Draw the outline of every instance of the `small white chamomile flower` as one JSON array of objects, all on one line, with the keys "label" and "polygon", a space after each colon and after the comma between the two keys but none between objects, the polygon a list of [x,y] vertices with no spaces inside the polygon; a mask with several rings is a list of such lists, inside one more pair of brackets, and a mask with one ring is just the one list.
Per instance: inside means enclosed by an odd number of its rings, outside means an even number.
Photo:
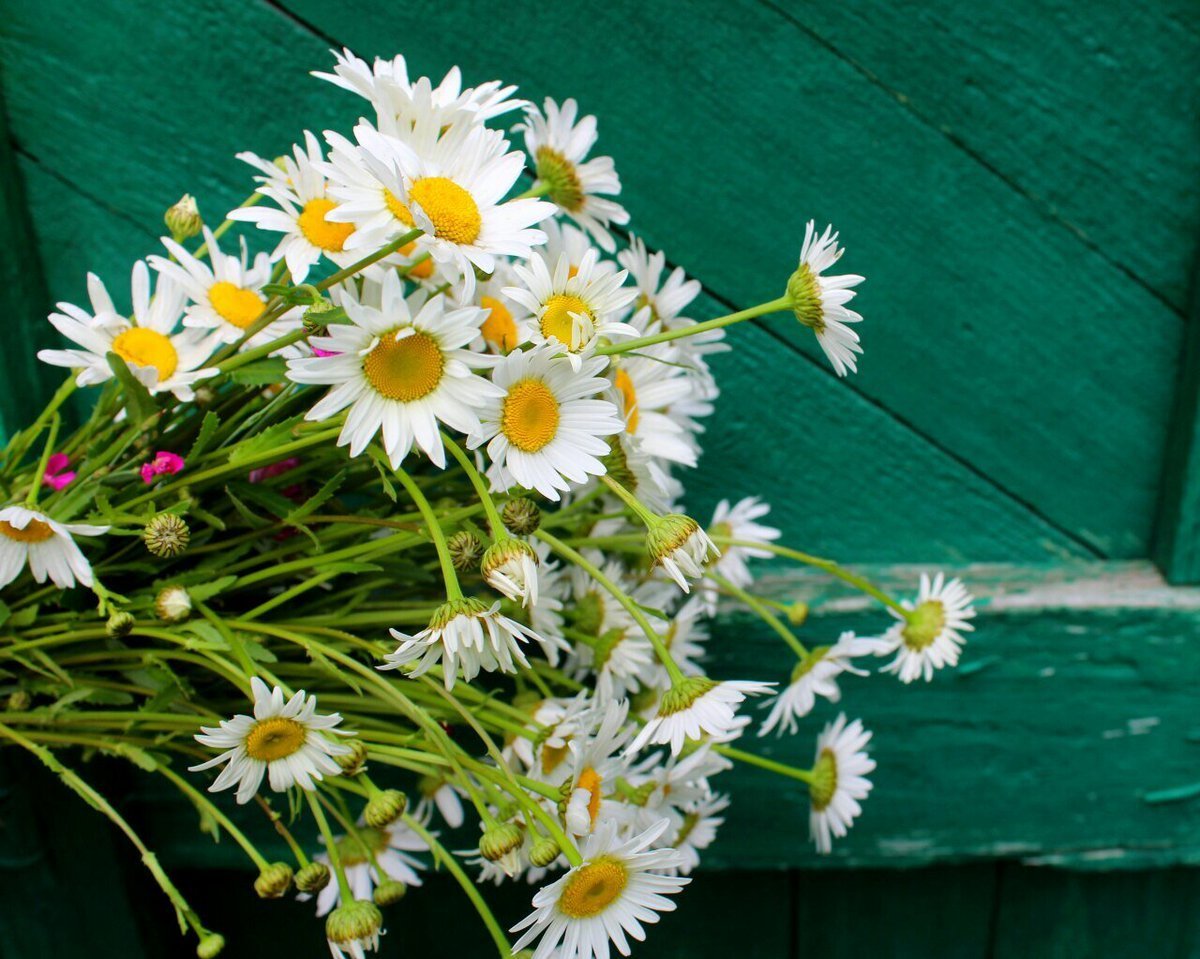
[{"label": "small white chamomile flower", "polygon": [[908,683],[920,677],[930,682],[936,669],[956,665],[965,639],[962,633],[971,631],[975,628],[969,621],[976,615],[971,595],[958,577],[947,581],[940,571],[932,580],[926,573],[921,575],[918,597],[915,602],[905,601],[906,615],[890,610],[899,621],[884,634],[879,655],[895,653],[895,658],[884,668],[885,672],[895,673],[902,682]]},{"label": "small white chamomile flower", "polygon": [[519,538],[505,537],[498,540],[485,551],[480,567],[484,580],[491,586],[507,598],[524,606],[536,606],[538,602],[538,554],[530,544]]},{"label": "small white chamomile flower", "polygon": [[[384,827],[372,827],[361,822],[356,826],[354,835],[341,836],[335,840],[340,862],[354,899],[370,900],[376,887],[388,880],[401,882],[408,886],[419,886],[423,883],[419,872],[427,867],[414,853],[428,852],[428,846],[418,833],[401,820]],[[341,903],[340,884],[331,880],[316,896],[316,913],[319,918],[325,916]],[[315,860],[328,865],[331,857],[327,851],[314,856]],[[311,898],[307,893],[297,896],[302,901]]]},{"label": "small white chamomile flower", "polygon": [[696,521],[683,514],[674,513],[658,517],[648,531],[647,546],[652,560],[686,593],[690,591],[690,580],[699,580],[703,575],[707,564],[720,556],[720,552],[704,530]]},{"label": "small white chamomile flower", "polygon": [[736,708],[747,696],[768,693],[774,684],[752,681],[715,681],[703,675],[680,679],[662,694],[655,716],[649,720],[629,747],[629,753],[636,753],[648,744],[670,745],[672,755],[678,755],[688,740],[699,740],[703,734],[720,739],[740,730],[745,723],[739,723]]},{"label": "small white chamomile flower", "polygon": [[97,536],[108,532],[109,527],[80,524],[62,524],[41,512],[21,506],[11,506],[0,509],[0,589],[16,579],[27,564],[35,581],[42,584],[48,578],[61,589],[73,588],[77,584],[90,588],[94,581],[91,566],[74,540],[73,536]]},{"label": "small white chamomile flower", "polygon": [[855,818],[861,814],[860,801],[866,798],[873,785],[866,777],[877,765],[864,750],[872,734],[864,729],[859,719],[848,724],[844,714],[840,714],[834,722],[827,724],[818,738],[810,794],[810,831],[818,852],[828,854],[831,850],[833,837],[844,838]]},{"label": "small white chamomile flower", "polygon": [[858,335],[848,324],[861,322],[863,316],[845,307],[855,296],[853,288],[863,281],[865,277],[854,275],[823,276],[823,272],[837,262],[844,251],[837,244],[838,236],[829,225],[818,237],[814,221],[808,221],[798,267],[789,279],[787,289],[793,313],[802,324],[813,330],[822,349],[839,377],[856,371],[855,354],[862,354]]},{"label": "small white chamomile flower", "polygon": [[[770,512],[770,506],[756,497],[746,497],[731,506],[728,500],[720,500],[708,529],[710,536],[734,541],[739,544],[720,542],[722,554],[709,571],[728,580],[736,586],[745,588],[752,584],[753,576],[749,570],[747,560],[753,558],[768,558],[772,555],[769,551],[755,547],[753,543],[771,543],[781,536],[780,530],[764,525],[758,521]],[[698,589],[697,600],[708,615],[715,615],[718,598],[716,584],[706,580]]]}]

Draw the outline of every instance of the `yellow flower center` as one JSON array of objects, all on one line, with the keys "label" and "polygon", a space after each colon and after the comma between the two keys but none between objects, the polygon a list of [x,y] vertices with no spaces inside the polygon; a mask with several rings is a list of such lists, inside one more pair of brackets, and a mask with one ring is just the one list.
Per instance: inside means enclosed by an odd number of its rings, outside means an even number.
[{"label": "yellow flower center", "polygon": [[541,756],[542,767],[544,775],[549,775],[569,756],[569,747],[566,742],[561,746],[552,746],[547,743],[542,745]]},{"label": "yellow flower center", "polygon": [[376,391],[387,398],[404,402],[414,402],[432,393],[441,381],[445,363],[443,354],[436,340],[427,333],[416,331],[402,337],[396,331],[384,335],[363,361],[364,374]]},{"label": "yellow flower center", "polygon": [[596,770],[589,766],[581,773],[577,782],[577,788],[585,789],[589,792],[588,811],[590,820],[594,829],[598,818],[602,799],[601,787],[602,783],[602,778]]},{"label": "yellow flower center", "polygon": [[511,313],[502,301],[490,296],[482,296],[480,305],[491,312],[481,325],[481,332],[486,341],[496,349],[506,353],[515,348],[517,344],[518,332]]},{"label": "yellow flower center", "polygon": [[31,519],[23,529],[18,529],[8,522],[0,519],[0,534],[17,542],[26,543],[41,543],[52,538],[54,533],[51,527],[46,523],[37,519]]},{"label": "yellow flower center", "polygon": [[586,303],[578,296],[567,294],[555,294],[547,299],[541,321],[541,333],[547,337],[553,337],[572,349],[578,349],[580,345],[574,335],[577,322],[571,314],[581,314],[594,320],[594,316]]},{"label": "yellow flower center", "polygon": [[158,372],[158,382],[162,382],[171,378],[175,372],[178,364],[178,355],[173,344],[167,336],[151,329],[140,327],[134,327],[116,336],[112,344],[112,350],[128,363],[141,367],[152,367]]},{"label": "yellow flower center", "polygon": [[415,181],[409,191],[410,198],[419,205],[432,222],[436,236],[460,245],[469,245],[475,242],[481,230],[482,220],[477,204],[469,192],[448,178],[440,177],[428,177]]},{"label": "yellow flower center", "polygon": [[283,717],[274,717],[258,721],[248,734],[245,743],[247,754],[253,759],[265,762],[271,762],[285,758],[297,752],[304,744],[307,733],[306,728],[294,719]]},{"label": "yellow flower center", "polygon": [[557,432],[560,417],[558,401],[551,389],[540,379],[524,379],[513,385],[509,390],[503,404],[501,416],[501,430],[514,446],[525,452],[537,452],[551,442]]},{"label": "yellow flower center", "polygon": [[[434,264],[431,259],[428,258],[410,267],[408,271],[408,275],[419,279],[427,279],[433,275],[434,269]],[[401,247],[399,252],[405,256],[412,256],[416,249],[416,242],[414,241]]]},{"label": "yellow flower center", "polygon": [[615,378],[615,384],[623,398],[626,423],[626,431],[631,434],[636,433],[639,421],[637,394],[632,379],[624,369],[618,369]]},{"label": "yellow flower center", "polygon": [[412,228],[415,224],[412,214],[408,207],[401,201],[388,189],[384,188],[383,193],[384,199],[387,207],[394,217],[406,226]]},{"label": "yellow flower center", "polygon": [[337,206],[335,202],[326,198],[317,198],[307,202],[298,218],[298,224],[305,238],[317,248],[330,252],[341,252],[346,241],[355,230],[354,224],[329,221],[326,215]]},{"label": "yellow flower center", "polygon": [[902,630],[902,634],[906,647],[918,653],[930,646],[945,627],[945,608],[940,600],[926,600],[910,612],[908,620]]},{"label": "yellow flower center", "polygon": [[628,882],[628,873],[624,864],[616,858],[605,856],[597,859],[579,868],[569,879],[559,899],[558,908],[566,916],[576,919],[590,918],[602,912],[618,899]]},{"label": "yellow flower center", "polygon": [[837,763],[835,755],[830,749],[826,748],[821,753],[814,765],[812,771],[813,779],[809,787],[811,805],[815,811],[821,812],[827,808],[836,793],[838,777],[837,772]]},{"label": "yellow flower center", "polygon": [[262,313],[265,307],[265,302],[259,294],[251,290],[239,287],[227,281],[218,281],[209,289],[208,296],[213,309],[226,321],[241,330],[247,329]]}]

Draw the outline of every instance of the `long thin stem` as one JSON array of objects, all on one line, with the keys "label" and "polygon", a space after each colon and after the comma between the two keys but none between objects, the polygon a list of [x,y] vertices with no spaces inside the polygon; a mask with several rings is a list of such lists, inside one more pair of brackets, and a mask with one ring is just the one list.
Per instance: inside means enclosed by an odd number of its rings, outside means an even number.
[{"label": "long thin stem", "polygon": [[648,346],[725,327],[746,320],[771,313],[791,310],[791,299],[787,295],[751,308],[689,326],[685,326],[630,340],[625,340],[598,348],[595,352],[600,355],[612,355],[626,353]]},{"label": "long thin stem", "polygon": [[739,600],[756,614],[784,640],[800,659],[807,657],[807,649],[784,623],[768,609],[762,601],[726,578],[711,572],[707,573],[730,594]]},{"label": "long thin stem", "polygon": [[453,561],[444,532],[430,504],[420,488],[402,468],[396,468],[394,472],[422,514],[437,552],[447,594],[449,600],[461,599],[463,594],[453,565]]},{"label": "long thin stem", "polygon": [[340,851],[318,799],[313,791],[305,791],[305,795],[319,829],[324,839],[328,856],[338,885],[342,903],[346,905],[354,901],[354,896],[346,876],[341,860]]},{"label": "long thin stem", "polygon": [[811,785],[813,778],[811,770],[802,769],[785,764],[726,745],[715,744],[712,748],[720,754],[734,760],[756,766],[803,782]]}]

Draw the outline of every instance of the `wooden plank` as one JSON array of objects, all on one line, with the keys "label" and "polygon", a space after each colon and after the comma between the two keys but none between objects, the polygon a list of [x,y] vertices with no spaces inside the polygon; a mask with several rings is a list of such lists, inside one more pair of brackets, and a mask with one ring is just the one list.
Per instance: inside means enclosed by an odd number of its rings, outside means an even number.
[{"label": "wooden plank", "polygon": [[[815,41],[807,46],[769,10],[703,4],[683,31],[675,11],[617,3],[586,11],[591,31],[627,38],[604,58],[546,56],[564,45],[569,9],[552,18],[488,21],[488,42],[463,47],[449,38],[474,36],[481,23],[472,5],[448,3],[430,18],[394,17],[373,3],[294,4],[291,8],[368,54],[406,48],[415,69],[437,71],[465,54],[469,79],[501,74],[521,82],[530,96],[576,94],[603,118],[603,146],[616,156],[639,227],[728,299],[741,303],[771,295],[792,266],[799,220],[809,212],[841,223],[857,265],[873,276],[862,305],[879,319],[870,328],[868,368],[847,392],[857,389],[1093,549],[1115,555],[1145,555],[1169,394],[1160,372],[1172,362],[1181,332],[1169,309],[1019,195]],[[302,75],[325,57],[327,41],[304,31],[272,7],[226,2],[199,10],[57,0],[15,8],[3,47],[14,77],[13,110],[20,139],[48,168],[130,215],[150,221],[184,188],[233,203],[227,156],[239,147],[276,151],[294,136],[293,117],[345,126],[357,105]],[[44,81],[68,68],[92,79],[44,97]],[[143,26],[139,42],[122,57],[109,56],[135,21]],[[811,478],[793,468],[785,494],[801,502]],[[114,163],[85,163],[72,142],[88,142]],[[821,436],[816,441],[870,449],[863,436]],[[812,344],[782,318],[777,325],[811,354]],[[714,224],[742,224],[729,239],[714,241]],[[1129,317],[1138,317],[1138,350],[1126,347]],[[276,70],[258,68],[286,47],[289,56]],[[179,49],[186,47],[194,70],[177,71]],[[988,398],[965,403],[986,375]],[[761,380],[741,385],[751,397]],[[714,178],[737,189],[714,190]],[[691,67],[680,83],[678,64]]]}]

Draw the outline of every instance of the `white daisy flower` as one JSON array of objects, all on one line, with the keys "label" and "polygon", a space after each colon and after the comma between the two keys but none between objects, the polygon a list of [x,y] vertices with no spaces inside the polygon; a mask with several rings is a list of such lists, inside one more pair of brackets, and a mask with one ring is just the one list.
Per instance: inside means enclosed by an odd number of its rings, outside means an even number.
[{"label": "white daisy flower", "polygon": [[629,703],[623,700],[609,703],[594,734],[573,739],[569,745],[572,755],[571,785],[564,818],[567,828],[575,835],[592,834],[599,822],[621,817],[625,804],[607,799],[604,793],[613,791],[617,780],[627,772],[627,761],[618,754],[629,738],[632,729],[627,724]]},{"label": "white daisy flower", "polygon": [[720,551],[696,521],[683,514],[674,513],[658,517],[648,532],[647,540],[648,550],[653,561],[686,593],[690,591],[690,580],[698,580],[703,576],[707,563],[720,556]]},{"label": "white daisy flower", "polygon": [[505,294],[504,290],[516,282],[512,262],[506,259],[497,260],[496,269],[490,277],[479,282],[476,293],[478,305],[488,313],[480,328],[480,338],[471,345],[473,349],[488,351],[505,356],[524,342],[521,321],[526,319],[526,310]]},{"label": "white daisy flower", "polygon": [[[718,503],[708,530],[710,536],[726,538],[751,543],[771,543],[781,536],[780,530],[757,522],[770,512],[770,505],[755,497],[746,497],[731,506],[727,499]],[[771,552],[748,545],[722,545],[722,554],[710,570],[740,587],[752,585],[753,577],[746,560],[753,558],[770,558]],[[715,615],[718,599],[716,583],[706,582],[698,589],[697,598],[707,615]]]},{"label": "white daisy flower", "polygon": [[287,377],[297,383],[329,385],[333,387],[308,413],[306,419],[320,421],[350,407],[337,445],[349,445],[351,456],[359,456],[377,434],[382,433],[382,444],[393,467],[398,467],[416,443],[438,467],[445,467],[445,455],[438,423],[467,434],[479,427],[478,408],[499,395],[500,389],[471,370],[491,364],[492,359],[465,349],[477,333],[484,314],[477,306],[449,310],[442,295],[423,301],[425,294],[418,290],[406,299],[400,277],[389,270],[381,284],[365,282],[362,301],[343,293],[336,298],[351,322],[330,325],[327,336],[310,338],[310,345],[328,355],[290,359]]},{"label": "white daisy flower", "polygon": [[662,912],[674,911],[675,903],[665,897],[677,893],[691,880],[661,873],[679,867],[683,857],[673,849],[649,849],[670,825],[666,818],[652,828],[623,842],[617,838],[615,824],[606,824],[585,840],[582,850],[584,862],[540,890],[533,899],[534,912],[512,928],[512,932],[525,931],[513,946],[514,954],[540,938],[533,959],[608,959],[610,941],[622,955],[630,955],[628,936],[639,942],[645,938],[644,924],[656,922]]},{"label": "white daisy flower", "polygon": [[446,780],[432,777],[423,777],[418,784],[420,795],[415,812],[416,819],[428,822],[435,807],[447,825],[456,830],[464,821],[464,809],[459,789]]},{"label": "white daisy flower", "polygon": [[300,690],[285,702],[283,691],[278,685],[271,690],[259,677],[251,677],[254,716],[241,714],[220,722],[219,727],[201,727],[201,732],[193,737],[201,744],[223,750],[221,754],[188,770],[195,772],[226,764],[208,790],[213,793],[237,785],[236,801],[241,805],[253,799],[265,774],[273,791],[282,792],[296,785],[307,791],[315,789],[315,781],[340,774],[341,770],[334,757],[348,753],[350,748],[331,739],[328,734],[353,735],[350,731],[335,728],[343,721],[340,714],[317,714],[317,699]]},{"label": "white daisy flower", "polygon": [[575,273],[565,255],[560,255],[551,274],[547,261],[537,252],[530,256],[528,266],[516,265],[513,269],[524,285],[505,288],[504,293],[528,309],[532,316],[522,324],[526,339],[536,344],[549,343],[556,353],[565,352],[578,370],[583,356],[589,356],[600,338],[638,335],[636,329],[618,318],[636,295],[636,291],[622,286],[627,273],[598,267],[598,253],[592,250],[587,253]]},{"label": "white daisy flower", "polygon": [[60,589],[73,588],[77,583],[90,588],[94,581],[91,566],[75,542],[73,536],[97,536],[108,532],[109,527],[80,524],[63,524],[40,512],[16,505],[0,509],[0,589],[14,581],[27,564],[36,582],[44,583],[48,577]]},{"label": "white daisy flower", "polygon": [[[557,263],[560,257],[565,255],[567,259],[569,276],[574,276],[578,271],[586,255],[594,249],[594,245],[586,233],[569,222],[563,222],[555,217],[544,222],[540,227],[547,233],[547,242],[541,252],[547,263]],[[597,270],[615,273],[618,266],[610,260],[600,259],[597,264]]]},{"label": "white daisy flower", "polygon": [[284,259],[294,283],[303,283],[314,265],[324,256],[343,268],[362,256],[348,245],[355,231],[353,223],[335,221],[328,217],[338,205],[328,194],[326,177],[320,172],[324,160],[319,140],[310,132],[305,130],[303,147],[295,144],[292,156],[282,156],[278,165],[249,152],[238,153],[238,158],[260,170],[258,192],[275,203],[277,207],[259,205],[234,209],[227,214],[229,219],[252,223],[262,230],[281,233],[282,237],[271,256],[272,260]]},{"label": "white daisy flower", "polygon": [[[150,255],[147,262],[161,275],[168,276],[182,288],[191,302],[185,309],[184,327],[218,331],[218,340],[223,343],[235,343],[264,312],[268,301],[260,291],[271,279],[272,265],[267,253],[258,253],[250,265],[245,238],[241,238],[240,256],[224,253],[210,229],[204,226],[203,233],[208,253],[208,262],[199,259],[173,240],[163,237],[162,241],[175,260]],[[256,348],[297,329],[302,323],[302,311],[293,308],[245,343],[245,348]],[[285,349],[296,351],[295,346]]]},{"label": "white daisy flower", "polygon": [[551,785],[560,785],[570,775],[572,766],[570,744],[576,737],[585,736],[592,726],[596,704],[585,691],[572,698],[555,698],[543,700],[534,711],[529,728],[540,735],[539,746],[526,737],[518,736],[506,748],[506,752],[519,759],[531,776]]},{"label": "white daisy flower", "polygon": [[516,673],[519,666],[530,668],[520,645],[532,639],[547,649],[553,648],[553,643],[522,624],[499,614],[499,600],[490,606],[470,597],[446,602],[434,614],[427,628],[412,636],[394,629],[389,631],[401,643],[395,652],[385,656],[386,663],[376,668],[383,670],[417,665],[405,671],[411,677],[421,676],[440,661],[443,669],[443,681],[448,690],[453,688],[461,666],[463,679],[469,683],[481,670]]},{"label": "white daisy flower", "polygon": [[[630,275],[637,291],[635,310],[649,309],[650,320],[659,322],[665,330],[696,322],[682,316],[683,311],[700,294],[702,287],[698,280],[688,279],[682,267],[675,267],[664,281],[662,276],[666,266],[665,254],[660,251],[650,253],[640,237],[630,236],[630,247],[617,253],[617,259]],[[714,339],[723,339],[724,329],[710,331],[720,335]],[[699,334],[703,338],[709,334]]]},{"label": "white daisy flower", "polygon": [[[400,820],[380,829],[359,823],[353,835],[341,835],[335,839],[340,862],[355,900],[370,900],[376,886],[388,880],[399,881],[408,886],[420,886],[423,882],[419,872],[427,867],[414,853],[428,852],[428,846],[419,834]],[[325,916],[341,903],[340,884],[331,880],[316,896],[316,913],[319,918]],[[330,857],[326,850],[313,858],[329,866]],[[296,897],[305,902],[312,896],[302,893]]]},{"label": "white daisy flower", "polygon": [[697,426],[692,415],[711,413],[711,404],[705,409],[686,408],[688,415],[679,415],[683,402],[697,397],[697,376],[679,362],[681,356],[672,344],[664,343],[640,349],[637,353],[621,356],[612,369],[613,384],[622,401],[622,410],[627,434],[636,438],[642,450],[658,459],[695,468],[700,450],[694,434]]},{"label": "white daisy flower", "polygon": [[538,574],[539,558],[537,553],[529,543],[515,537],[506,537],[498,540],[485,551],[480,567],[483,578],[487,583],[507,598],[525,607],[536,606],[538,602]]},{"label": "white daisy flower", "polygon": [[492,465],[488,472],[494,490],[503,491],[515,485],[536,490],[553,501],[560,500],[560,492],[606,471],[600,459],[608,453],[608,444],[601,438],[616,433],[623,427],[613,403],[595,397],[609,387],[607,381],[597,376],[608,361],[596,356],[576,368],[547,348],[512,352],[497,363],[492,378],[501,395],[489,397],[477,427],[467,439],[472,450],[486,443]]},{"label": "white daisy flower", "polygon": [[678,823],[673,823],[673,828],[664,837],[664,842],[679,853],[682,860],[677,870],[681,875],[688,875],[700,865],[701,857],[700,853],[705,850],[716,840],[718,831],[725,821],[719,814],[730,805],[728,797],[713,794],[701,799],[684,810]]},{"label": "white daisy flower", "polygon": [[947,581],[940,571],[932,580],[926,573],[921,575],[919,592],[915,603],[906,600],[903,604],[909,612],[905,618],[892,609],[892,613],[899,621],[884,634],[879,655],[895,652],[897,656],[882,670],[897,674],[902,682],[909,683],[921,677],[930,682],[935,671],[945,666],[956,666],[965,639],[962,633],[975,630],[970,621],[976,614],[971,595],[958,577]]},{"label": "white daisy flower", "polygon": [[610,156],[585,159],[597,140],[597,124],[595,116],[589,115],[577,120],[578,104],[570,98],[560,105],[548,97],[544,104],[544,114],[531,104],[527,109],[527,122],[515,128],[524,130],[526,147],[534,162],[538,180],[549,187],[548,195],[565,214],[590,233],[604,250],[613,251],[615,244],[607,228],[612,224],[623,225],[629,221],[629,214],[619,203],[600,195],[615,196],[621,192],[621,184]]},{"label": "white daisy flower", "polygon": [[718,682],[703,676],[683,678],[664,693],[654,717],[649,720],[629,747],[628,752],[636,753],[648,744],[670,745],[672,754],[678,756],[687,740],[698,740],[705,734],[718,738],[725,737],[739,728],[736,708],[747,696],[768,693],[775,684],[751,681],[732,681]]},{"label": "white daisy flower", "polygon": [[50,314],[49,319],[57,330],[83,349],[41,350],[37,355],[44,363],[80,370],[76,380],[79,387],[107,382],[113,375],[106,354],[115,353],[124,360],[135,377],[154,395],[171,391],[180,401],[190,401],[194,396],[192,386],[196,381],[213,375],[217,370],[199,368],[211,357],[216,339],[207,330],[179,330],[185,298],[183,289],[171,279],[160,275],[152,296],[149,273],[145,261],[137,261],[132,270],[132,320],[116,313],[102,288],[90,290],[94,308],[101,307],[90,322],[85,311],[62,304],[63,312]]},{"label": "white daisy flower", "polygon": [[817,696],[822,696],[832,703],[840,702],[841,694],[837,679],[845,671],[864,677],[868,673],[851,664],[854,657],[879,653],[884,644],[879,639],[858,637],[850,630],[842,633],[836,643],[831,646],[814,648],[795,666],[790,683],[774,700],[769,714],[758,733],[761,738],[776,729],[779,735],[795,733],[798,728],[797,719],[804,717],[813,709]]},{"label": "white daisy flower", "polygon": [[865,799],[873,784],[865,777],[876,768],[876,763],[863,751],[873,734],[864,730],[860,719],[848,724],[845,715],[840,713],[834,722],[827,724],[818,738],[813,773],[813,782],[810,786],[810,833],[819,853],[828,854],[831,850],[833,837],[844,838],[855,818],[861,814],[860,800]]},{"label": "white daisy flower", "polygon": [[787,288],[794,314],[800,322],[814,331],[821,347],[839,376],[845,376],[847,371],[856,372],[855,354],[862,354],[858,335],[848,324],[861,322],[862,316],[846,307],[856,294],[851,288],[862,282],[864,277],[856,275],[822,276],[823,272],[837,262],[844,251],[837,244],[838,235],[829,225],[819,237],[816,233],[814,221],[809,220],[798,267],[788,281]]}]

